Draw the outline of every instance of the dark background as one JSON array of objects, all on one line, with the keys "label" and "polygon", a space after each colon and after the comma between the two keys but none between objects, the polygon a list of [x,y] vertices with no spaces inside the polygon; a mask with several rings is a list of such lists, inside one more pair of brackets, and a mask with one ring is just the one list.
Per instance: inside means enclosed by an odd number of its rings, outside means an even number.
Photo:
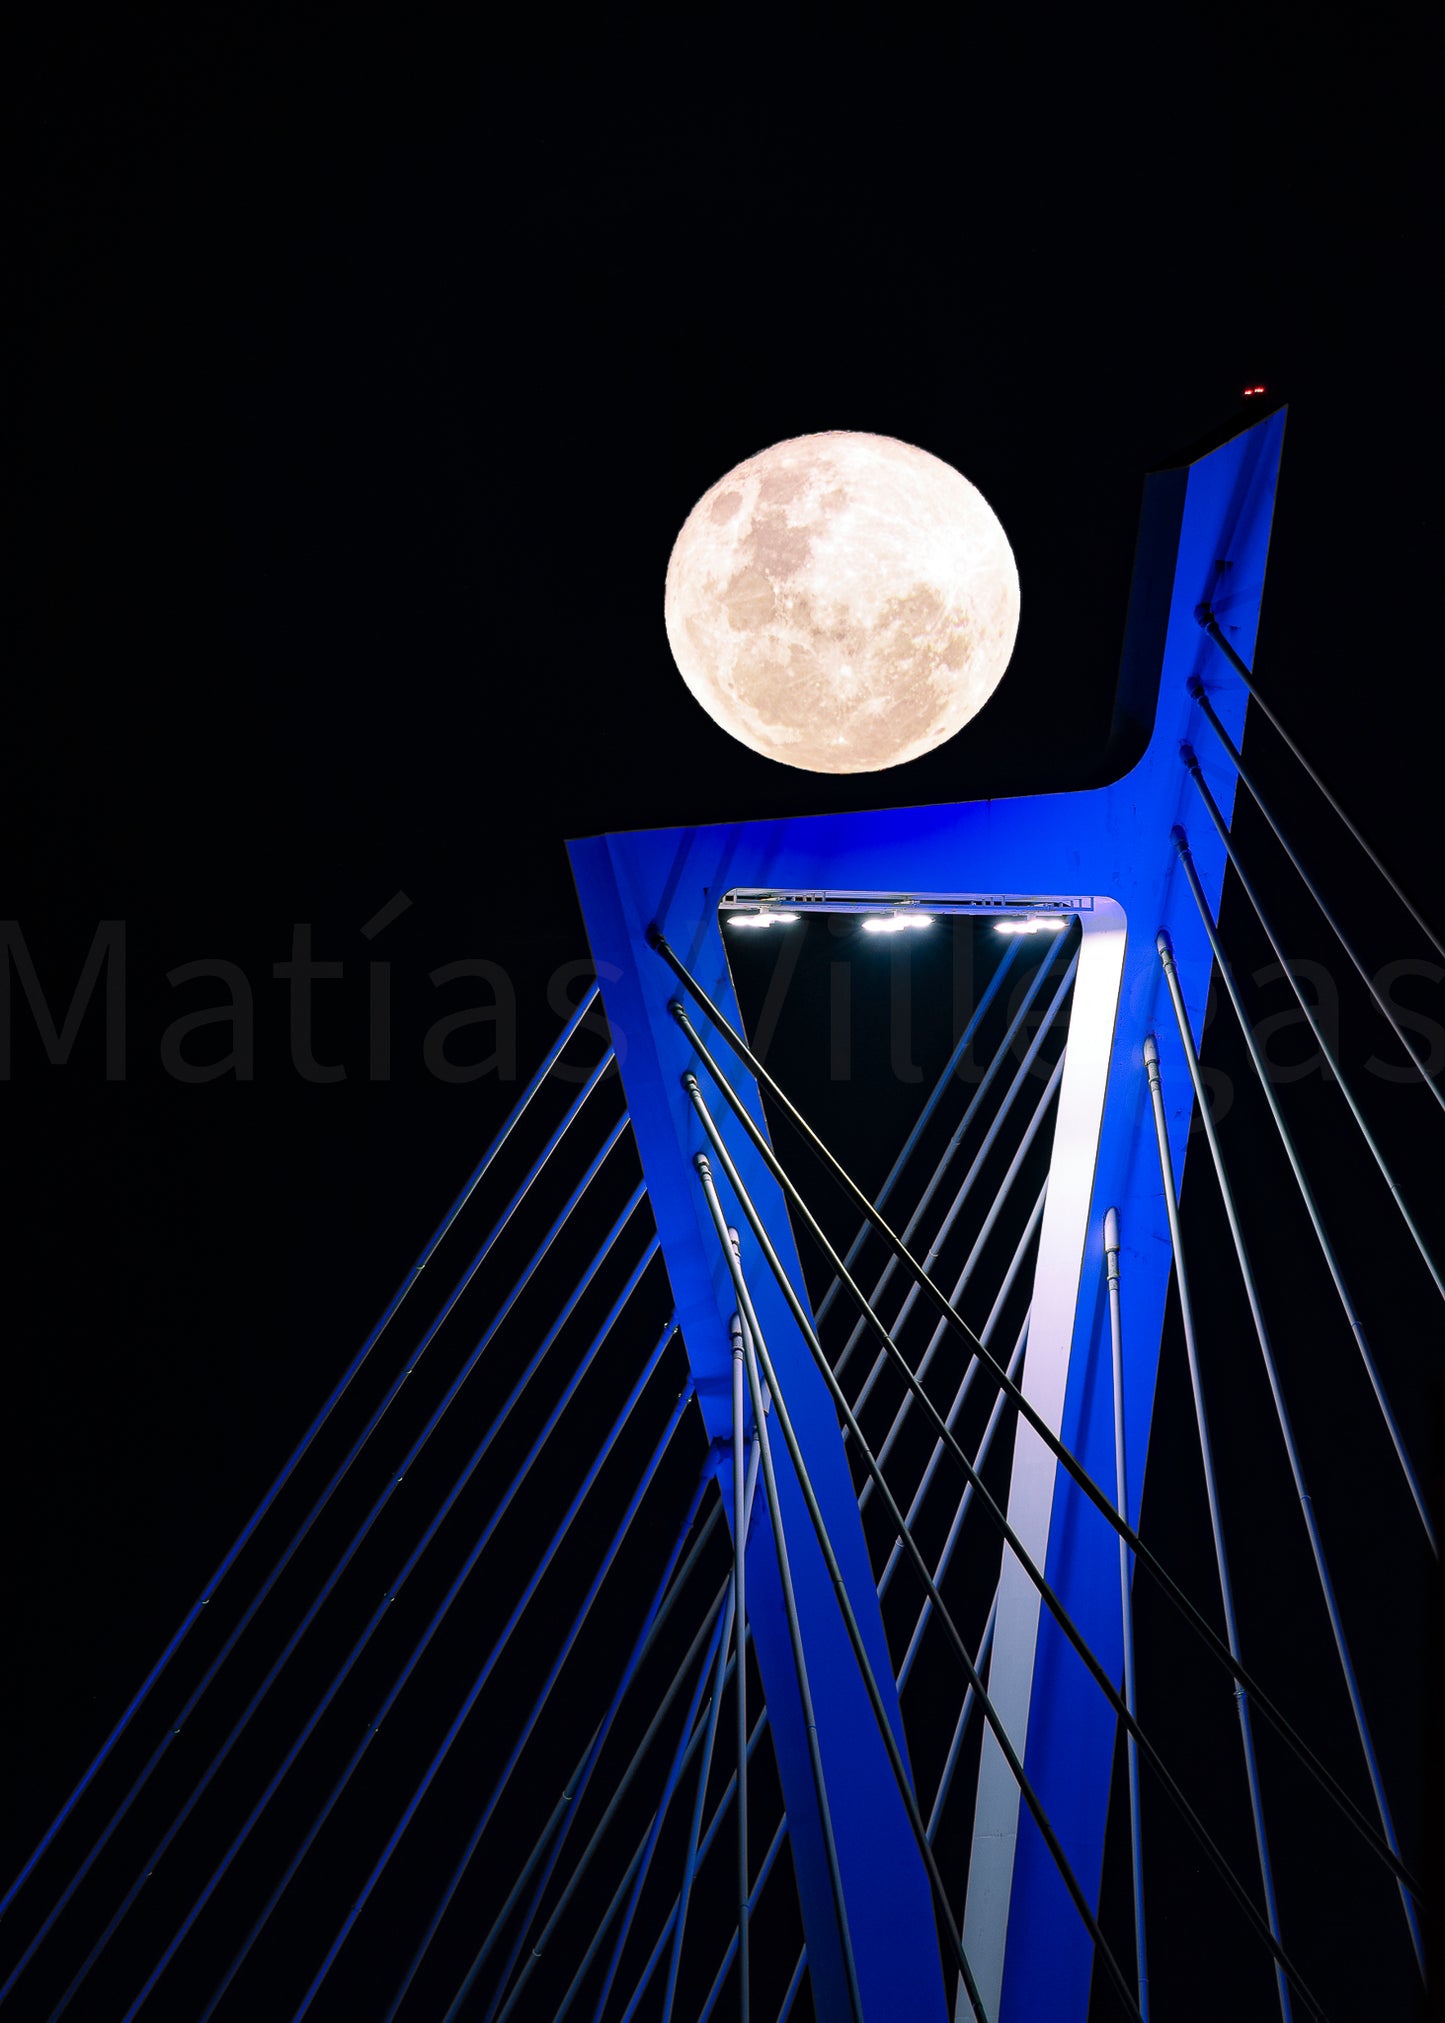
[{"label": "dark background", "polygon": [[[98,999],[63,1065],[49,1064],[19,991],[6,1085],[6,1873],[27,1852],[400,1278],[517,1092],[501,1071],[442,1081],[424,1063],[426,1030],[489,995],[486,982],[429,980],[458,960],[499,964],[515,997],[519,1074],[541,1057],[586,951],[562,839],[610,828],[968,797],[1102,780],[1143,475],[1236,414],[1246,384],[1291,404],[1258,663],[1260,682],[1420,902],[1438,917],[1438,320],[1431,315],[1438,63],[1404,8],[1341,21],[1291,7],[1084,19],[974,11],[852,24],[824,9],[448,28],[311,6],[265,16],[197,9],[88,25],[39,14],[9,38],[8,588],[4,902],[59,1013],[103,919],[126,923],[125,1076],[109,1080]],[[1011,674],[979,720],[939,753],[871,781],[796,775],[745,752],[703,718],[671,668],[660,612],[669,544],[694,499],[729,466],[776,438],[840,425],[902,436],[963,468],[998,510],[1020,562],[1024,618]],[[1337,1528],[1366,1596],[1405,1787],[1420,1791],[1428,1611],[1415,1543],[1361,1431],[1362,1483],[1342,1482]],[[1425,1464],[1435,1407],[1414,1371],[1440,1333],[1359,1161],[1343,1108],[1314,1076],[1298,1086],[1382,1314]],[[168,974],[188,962],[235,964],[255,992],[255,1076],[183,1084],[161,1065],[164,1029],[223,994]],[[1377,963],[1430,951],[1279,766],[1272,774]],[[1374,1113],[1424,1210],[1436,1209],[1438,1117],[1423,1092],[1372,1082]],[[343,973],[316,986],[315,1059],[346,1074],[308,1081],[291,1059],[284,961],[299,922]],[[391,961],[392,1049],[385,1080],[368,1055],[368,962]],[[1352,1439],[1357,1408],[1333,1377],[1321,1440]],[[1410,1999],[1379,1959],[1337,1983]],[[360,930],[399,891],[412,903],[373,943]],[[483,1026],[448,1043],[462,1063],[492,1050]],[[1243,971],[1266,961],[1234,904]],[[1400,993],[1439,1012],[1438,974]],[[1207,1938],[1178,1942],[1186,1988]],[[1302,923],[1299,951],[1344,964]]]}]

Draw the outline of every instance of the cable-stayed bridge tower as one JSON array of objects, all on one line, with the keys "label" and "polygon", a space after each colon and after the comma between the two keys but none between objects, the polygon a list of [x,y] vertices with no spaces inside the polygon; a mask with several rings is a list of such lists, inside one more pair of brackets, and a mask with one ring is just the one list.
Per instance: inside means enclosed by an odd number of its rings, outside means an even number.
[{"label": "cable-stayed bridge tower", "polygon": [[[1279,412],[1147,486],[1120,688],[1145,747],[1121,780],[1083,793],[595,837],[569,846],[598,978],[359,1353],[6,1895],[0,2014],[361,2014],[397,2017],[710,2017],[1077,2019],[1150,2015],[1151,1820],[1167,1812],[1258,1951],[1259,1983],[1213,2013],[1329,2016],[1331,1992],[1293,1943],[1274,1761],[1342,1823],[1391,1894],[1386,1943],[1424,1968],[1418,1851],[1404,1842],[1309,1477],[1338,1458],[1306,1451],[1256,1260],[1268,1234],[1245,1227],[1199,1062],[1212,976],[1237,1022],[1371,1418],[1363,1440],[1412,1550],[1435,1545],[1422,1459],[1356,1299],[1355,1262],[1301,1156],[1219,936],[1227,874],[1280,946],[1231,828],[1246,720],[1283,426]],[[925,921],[990,939],[990,973],[874,1199],[751,1044],[729,945],[837,921],[904,938]],[[1207,1271],[1237,1276],[1264,1382],[1349,1733],[1348,1762],[1317,1749],[1292,1697],[1253,1663],[1218,1450],[1231,1405],[1200,1311],[1178,1203],[1192,1121],[1191,1173],[1218,1190],[1229,1244]],[[1139,1707],[1136,1607],[1145,1592],[1182,1624],[1229,1705],[1242,1833],[1231,1833]],[[1209,1577],[1186,1583],[1138,1530],[1170,1298],[1176,1303],[1209,1522]],[[1334,1055],[1355,1156],[1388,1187],[1407,1268],[1440,1294],[1436,1248]],[[1280,838],[1415,1074],[1423,1111],[1442,1102],[1417,1043],[1287,835]],[[1116,1761],[1127,1786],[1129,1910],[1106,1931],[1101,1899]],[[460,1633],[488,1582],[485,1650]],[[1363,859],[1438,949],[1432,930],[1377,862]],[[446,1707],[423,1736],[407,1710]],[[501,1185],[489,1235],[471,1228]]]}]

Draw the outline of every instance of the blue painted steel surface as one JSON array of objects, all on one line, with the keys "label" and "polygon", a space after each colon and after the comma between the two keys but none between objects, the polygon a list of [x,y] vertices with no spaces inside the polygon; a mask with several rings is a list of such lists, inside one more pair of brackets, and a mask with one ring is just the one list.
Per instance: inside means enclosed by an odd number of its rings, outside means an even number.
[{"label": "blue painted steel surface", "polygon": [[[1061,1434],[1101,1484],[1113,1482],[1113,1419],[1101,1223],[1107,1205],[1120,1209],[1127,1345],[1126,1437],[1132,1453],[1146,1452],[1169,1264],[1167,1230],[1141,1063],[1142,1037],[1156,1025],[1170,1099],[1170,1152],[1182,1169],[1192,1097],[1154,946],[1159,926],[1169,928],[1192,1030],[1201,1033],[1210,951],[1169,842],[1171,825],[1191,822],[1197,805],[1177,749],[1203,722],[1185,684],[1197,674],[1237,743],[1246,700],[1195,619],[1207,601],[1246,661],[1253,654],[1284,418],[1270,416],[1188,467],[1147,482],[1119,693],[1137,717],[1158,694],[1147,750],[1120,781],[1086,792],[600,837],[570,844],[572,863],[700,1404],[714,1440],[728,1435],[730,1283],[689,1164],[702,1139],[679,1079],[691,1062],[686,1041],[666,1011],[674,980],[645,940],[654,921],[728,1018],[739,1021],[716,912],[731,887],[1113,900],[1124,912],[1127,940]],[[784,1520],[818,1695],[820,1735],[867,2014],[933,2018],[944,2013],[941,1974],[926,1885],[791,1471],[779,1455]],[[1040,1626],[1024,1759],[1077,1873],[1098,1888],[1115,1720],[1045,1612]],[[755,1524],[749,1543],[750,1610],[773,1724],[820,2014],[842,2014],[846,2001],[768,1526]],[[749,1280],[880,1683],[890,1675],[870,1570],[838,1428],[825,1392],[774,1285],[744,1248]],[[1086,2014],[1090,1947],[1041,1841],[1024,1815],[1015,1857],[1001,2023]],[[1056,1476],[1046,1572],[1106,1667],[1121,1667],[1115,1537],[1062,1475]],[[807,1299],[781,1195],[739,1132],[731,1149],[799,1293]],[[1189,837],[1209,902],[1217,910],[1225,860],[1218,837],[1197,821]],[[1200,741],[1206,780],[1227,816],[1235,775],[1213,738]],[[756,1089],[741,1075],[741,1093],[766,1129]],[[1138,1517],[1142,1469],[1131,1486],[1131,1521]]]}]

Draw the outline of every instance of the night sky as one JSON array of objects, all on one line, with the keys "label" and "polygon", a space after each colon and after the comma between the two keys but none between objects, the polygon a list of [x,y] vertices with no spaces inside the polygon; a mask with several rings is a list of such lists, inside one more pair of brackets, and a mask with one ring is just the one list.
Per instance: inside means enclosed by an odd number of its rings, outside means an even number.
[{"label": "night sky", "polygon": [[[575,1001],[588,956],[563,840],[611,829],[900,805],[1096,784],[1120,769],[1110,720],[1144,474],[1250,413],[1246,385],[1290,406],[1257,665],[1260,684],[1438,929],[1438,414],[1434,261],[1438,70],[1404,7],[1338,20],[1305,8],[1155,10],[1133,22],[989,11],[851,26],[823,7],[445,29],[305,5],[276,18],[199,7],[83,29],[36,10],[3,68],[19,166],[9,177],[7,632],[3,904],[57,1017],[104,922],[124,923],[124,1052],[99,990],[63,1063],[50,1063],[12,967],[10,1062],[0,1093],[7,1184],[3,1869],[13,1875],[403,1276]],[[999,512],[1020,564],[1023,620],[1011,672],[978,721],[929,758],[872,779],[797,774],[750,754],[704,718],[672,668],[661,617],[669,545],[694,500],[729,467],[778,438],[838,426],[903,437],[963,469]],[[1355,1597],[1402,1827],[1422,1865],[1442,1749],[1424,1714],[1439,1688],[1425,1559],[1377,1443],[1236,1049],[1222,1008],[1205,1055],[1238,1091],[1223,1128],[1269,1242],[1343,1583]],[[1440,1314],[1339,1099],[1315,1069],[1286,1089],[1440,1508]],[[1357,1934],[1310,1910],[1310,1870],[1357,1859],[1311,1812],[1293,1834],[1300,1941],[1330,2015],[1419,2013],[1388,1885],[1360,1882]],[[1432,951],[1254,721],[1247,746],[1373,966],[1410,961],[1399,1001],[1445,1026]],[[1189,1918],[1184,1870],[1157,1927],[1182,2016],[1268,2016],[1274,1997],[1257,1949]],[[1207,1541],[1177,1339],[1168,1336],[1149,1480],[1178,1488],[1145,1514],[1207,1588]],[[1396,1059],[1251,809],[1238,834],[1269,874],[1289,948],[1338,979],[1345,1063]],[[1368,1107],[1440,1254],[1439,1112],[1422,1089],[1368,1075]],[[253,1005],[254,1072],[178,1077],[168,1027],[223,1000],[219,967]],[[1308,1576],[1273,1490],[1240,1523],[1262,1616]],[[1272,1650],[1331,1761],[1351,1750],[1310,1637],[1283,1626]],[[1184,1200],[1197,1244],[1228,1257],[1197,1137]],[[455,1026],[446,1058],[488,1072],[438,1075],[436,1022],[501,995],[515,1024]],[[882,1074],[837,1121],[840,1145],[867,1145],[867,1116],[902,1116]],[[310,1034],[296,1034],[284,962],[324,962]],[[1245,978],[1270,958],[1235,891],[1223,927]],[[1113,1861],[1104,1902],[1127,1959],[1130,1911]],[[224,1058],[229,1025],[183,1040],[192,1067]],[[390,1047],[376,1041],[377,963],[390,963]],[[1260,1017],[1286,1010],[1282,985],[1249,984]],[[180,1987],[159,1993],[146,2014],[194,2016]],[[1265,1468],[1246,1435],[1232,1465],[1245,1487]],[[1303,1063],[1302,1034],[1280,1027],[1273,1057]],[[1188,1686],[1171,1711],[1188,1748]]]}]

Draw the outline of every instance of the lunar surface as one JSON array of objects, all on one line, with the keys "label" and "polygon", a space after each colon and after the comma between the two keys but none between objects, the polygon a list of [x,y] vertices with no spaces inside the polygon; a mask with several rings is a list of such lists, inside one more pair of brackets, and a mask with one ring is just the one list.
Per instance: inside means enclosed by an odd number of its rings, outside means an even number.
[{"label": "lunar surface", "polygon": [[833,432],[783,441],[737,466],[707,492],[690,513],[674,545],[667,574],[665,612],[668,637],[678,668],[694,697],[723,729],[759,754],[800,769],[833,773],[866,773],[912,760],[948,740],[980,710],[1006,670],[1019,626],[1019,585],[1013,555],[998,519],[975,486],[942,460],[898,440],[863,433]]}]

